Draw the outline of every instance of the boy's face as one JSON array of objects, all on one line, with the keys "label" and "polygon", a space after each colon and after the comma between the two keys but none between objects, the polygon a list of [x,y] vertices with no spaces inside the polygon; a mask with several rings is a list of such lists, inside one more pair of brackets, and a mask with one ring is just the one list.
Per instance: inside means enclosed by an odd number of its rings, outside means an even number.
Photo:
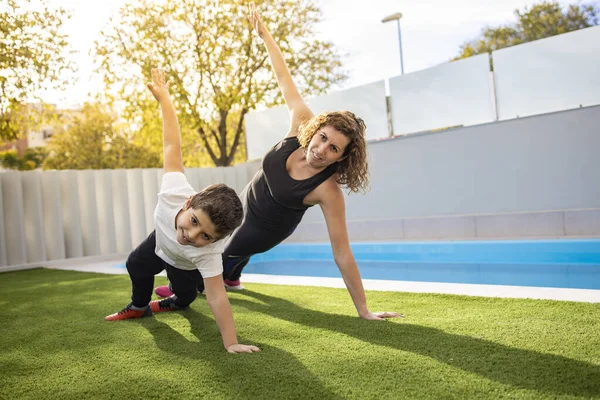
[{"label": "boy's face", "polygon": [[197,247],[203,247],[215,242],[219,238],[217,234],[215,226],[207,214],[201,209],[194,209],[189,206],[191,198],[185,204],[183,209],[179,212],[176,218],[175,225],[177,232],[177,240],[179,244]]}]

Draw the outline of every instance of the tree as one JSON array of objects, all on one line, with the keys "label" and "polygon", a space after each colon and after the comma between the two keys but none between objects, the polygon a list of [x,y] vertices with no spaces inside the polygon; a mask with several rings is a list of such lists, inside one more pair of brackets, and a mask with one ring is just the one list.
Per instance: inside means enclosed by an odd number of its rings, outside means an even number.
[{"label": "tree", "polygon": [[80,115],[73,116],[67,128],[63,131],[59,130],[49,139],[48,148],[48,154],[43,163],[43,169],[103,169],[126,168],[153,168],[162,167],[160,155],[143,146],[132,144],[127,136],[118,130],[114,114],[101,105],[87,103],[82,109]]},{"label": "tree", "polygon": [[[107,97],[112,100],[123,99],[125,103],[124,117],[136,126],[134,141],[159,143],[160,133],[156,102],[151,98],[144,84],[149,80],[151,67],[159,66],[164,67],[171,82],[171,90],[179,117],[182,133],[184,157],[187,166],[198,165],[201,158],[219,166],[231,165],[243,141],[243,117],[258,105],[272,105],[281,103],[278,87],[261,40],[255,37],[246,18],[248,2],[240,0],[165,0],[161,6],[150,0],[139,0],[125,5],[96,43],[98,70],[103,76],[108,90]],[[322,17],[314,0],[271,0],[263,11],[264,19],[288,61],[290,70],[304,94],[318,95],[347,78],[340,70],[341,60],[331,43],[315,39],[315,25]]]},{"label": "tree", "polygon": [[557,1],[546,1],[529,8],[525,7],[523,11],[514,10],[518,22],[494,28],[487,27],[481,32],[480,37],[466,42],[460,47],[460,53],[454,60],[472,56],[478,54],[489,53],[495,50],[548,37],[597,25],[598,21],[598,9],[592,4],[583,4],[571,5],[563,10]]},{"label": "tree", "polygon": [[60,32],[62,25],[71,16],[63,9],[50,10],[47,5],[47,0],[3,0],[0,6],[0,139],[11,140],[16,138],[39,120],[41,114],[26,106],[27,100],[39,95],[42,90],[52,88],[60,88],[67,82],[64,72],[75,70],[68,58],[68,44],[65,35]]},{"label": "tree", "polygon": [[32,148],[28,148],[21,158],[18,154],[16,150],[12,150],[0,151],[0,166],[7,169],[28,170],[33,170],[40,167],[47,154],[47,150],[43,147],[36,147]]},{"label": "tree", "polygon": [[26,149],[23,155],[23,159],[25,162],[30,161],[34,164],[34,169],[41,167],[45,159],[48,155],[48,149],[45,147],[31,147]]},{"label": "tree", "polygon": [[3,168],[12,169],[19,169],[22,163],[21,158],[17,154],[16,150],[8,150],[0,152],[0,164]]}]

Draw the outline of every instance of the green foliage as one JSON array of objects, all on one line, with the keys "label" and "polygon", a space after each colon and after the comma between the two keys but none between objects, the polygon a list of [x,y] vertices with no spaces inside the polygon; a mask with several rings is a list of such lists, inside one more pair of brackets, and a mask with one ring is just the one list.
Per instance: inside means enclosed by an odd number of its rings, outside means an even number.
[{"label": "green foliage", "polygon": [[594,4],[577,4],[569,5],[566,9],[562,9],[558,1],[544,1],[529,8],[525,7],[522,11],[514,10],[518,22],[498,27],[487,27],[481,32],[480,37],[466,42],[460,47],[460,53],[454,60],[472,56],[478,54],[488,53],[492,51],[565,33],[597,25],[598,21],[598,10]]},{"label": "green foliage", "polygon": [[[248,3],[237,0],[166,0],[158,4],[150,0],[131,1],[120,10],[96,44],[98,70],[103,76],[107,90],[105,97],[112,101],[125,101],[124,117],[131,124],[133,142],[146,144],[159,149],[160,122],[157,105],[145,87],[151,68],[158,66],[166,69],[181,126],[184,162],[186,166],[231,165],[233,161],[244,157],[238,150],[243,147],[243,117],[258,105],[271,105],[283,103],[262,41],[254,35],[246,18]],[[273,36],[280,46],[291,72],[304,95],[321,95],[333,85],[342,82],[346,77],[341,71],[341,60],[331,43],[316,40],[314,26],[322,18],[315,0],[290,1],[286,0],[273,0],[265,3],[262,15]],[[259,7],[264,1],[257,1]]]},{"label": "green foliage", "polygon": [[49,139],[48,146],[49,155],[43,163],[43,169],[104,169],[127,168],[157,168],[161,166],[160,154],[153,151],[145,146],[132,143],[124,133],[117,129],[114,114],[104,106],[96,104],[85,104],[80,114],[72,117],[64,131],[59,130]]},{"label": "green foliage", "polygon": [[21,159],[17,154],[16,150],[8,150],[0,152],[0,164],[3,168],[12,169],[19,169],[21,163]]},{"label": "green foliage", "polygon": [[29,148],[25,150],[23,157],[24,160],[33,162],[36,168],[40,167],[45,159],[48,155],[48,149],[45,147],[32,147],[34,148]]},{"label": "green foliage", "polygon": [[7,169],[24,170],[33,170],[40,167],[47,155],[47,149],[43,147],[39,147],[35,148],[28,148],[24,153],[23,157],[19,157],[16,150],[9,150],[0,152],[0,166]]},{"label": "green foliage", "polygon": [[3,0],[0,6],[0,139],[11,140],[20,136],[29,129],[34,128],[39,121],[43,108],[33,109],[26,107],[27,99],[35,98],[42,90],[50,88],[62,88],[67,82],[65,72],[75,70],[69,59],[67,36],[61,33],[61,27],[70,16],[64,9],[49,10],[47,0]]},{"label": "green foliage", "polygon": [[25,160],[22,166],[22,170],[32,170],[36,169],[36,164],[34,161],[30,160]]}]

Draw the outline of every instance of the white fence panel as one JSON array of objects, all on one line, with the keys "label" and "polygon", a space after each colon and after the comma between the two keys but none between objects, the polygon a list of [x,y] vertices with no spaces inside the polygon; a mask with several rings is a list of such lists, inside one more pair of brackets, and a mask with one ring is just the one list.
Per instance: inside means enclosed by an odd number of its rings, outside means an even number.
[{"label": "white fence panel", "polygon": [[114,211],[114,218],[117,253],[128,252],[132,250],[131,231],[129,209],[129,199],[127,187],[127,181],[126,170],[111,170],[112,191]]},{"label": "white fence panel", "polygon": [[131,230],[131,240],[133,247],[137,247],[147,236],[146,221],[146,215],[144,205],[143,174],[141,169],[126,169],[127,179],[127,184],[129,208],[129,214]]},{"label": "white fence panel", "polygon": [[598,71],[600,67],[600,25],[500,50],[493,52],[494,67],[499,119],[503,120],[600,104],[600,75]]},{"label": "white fence panel", "polygon": [[386,106],[385,83],[384,80],[359,86],[317,97],[311,98],[308,101],[309,106],[315,115],[324,112],[347,110],[352,112],[364,120],[367,126],[366,136],[367,140],[374,140],[388,137],[387,111]]},{"label": "white fence panel", "polygon": [[7,261],[8,265],[17,265],[27,263],[27,256],[24,225],[24,218],[22,180],[22,174],[18,172],[7,172],[0,175],[2,186],[3,205],[5,242],[7,251]]},{"label": "white fence panel", "polygon": [[441,65],[390,79],[390,89],[393,129],[394,135],[400,135],[433,130],[455,126],[466,126],[490,122],[496,120],[492,92],[492,84],[489,65],[489,56],[485,54]]},{"label": "white fence panel", "polygon": [[100,254],[104,255],[108,254],[112,254],[116,252],[116,247],[115,224],[112,188],[112,176],[110,170],[96,170],[94,173],[96,188],[96,197]]},{"label": "white fence panel", "polygon": [[250,160],[262,159],[267,151],[286,136],[290,128],[289,114],[286,106],[282,105],[265,110],[251,112],[246,115],[244,120],[248,153],[247,158]]},{"label": "white fence panel", "polygon": [[39,177],[39,172],[35,171],[22,172],[23,205],[24,203],[24,224],[27,258],[27,262],[29,263],[46,261],[46,251],[44,243],[44,235],[42,209],[42,195]]},{"label": "white fence panel", "polygon": [[5,223],[4,216],[4,212],[2,183],[2,179],[0,177],[0,267],[8,264],[7,258],[6,237],[5,233],[5,229],[7,229],[7,225]]},{"label": "white fence panel", "polygon": [[157,197],[160,187],[160,183],[157,178],[161,170],[155,169],[145,169],[142,171],[143,189],[143,198],[146,226],[146,235],[149,235],[154,229],[154,213],[157,203]]},{"label": "white fence panel", "polygon": [[46,251],[48,260],[60,260],[66,258],[64,233],[60,189],[60,173],[57,171],[40,172],[40,181],[42,196],[43,220],[43,231]]},{"label": "white fence panel", "polygon": [[61,201],[63,221],[65,245],[66,254],[67,258],[83,257],[83,245],[81,225],[79,205],[79,197],[77,171],[60,171],[61,189]]},{"label": "white fence panel", "polygon": [[94,256],[100,254],[99,230],[98,217],[98,209],[96,199],[96,187],[93,170],[87,170],[83,171],[77,171],[77,176],[78,180],[80,213],[84,256]]}]

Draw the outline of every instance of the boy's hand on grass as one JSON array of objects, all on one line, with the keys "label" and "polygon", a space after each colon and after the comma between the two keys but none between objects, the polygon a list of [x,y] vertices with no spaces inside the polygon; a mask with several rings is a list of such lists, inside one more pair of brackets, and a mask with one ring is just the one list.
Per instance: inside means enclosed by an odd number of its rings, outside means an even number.
[{"label": "boy's hand on grass", "polygon": [[363,319],[372,320],[385,320],[389,318],[403,318],[404,316],[405,315],[395,312],[368,312],[365,314],[359,316]]},{"label": "boy's hand on grass", "polygon": [[150,90],[157,101],[161,102],[165,100],[171,98],[168,89],[168,85],[165,80],[165,75],[163,70],[154,68],[152,71],[152,82],[147,84],[147,86]]},{"label": "boy's hand on grass", "polygon": [[227,347],[227,351],[230,353],[247,353],[260,352],[260,350],[258,347],[251,345],[238,344],[234,344]]}]

